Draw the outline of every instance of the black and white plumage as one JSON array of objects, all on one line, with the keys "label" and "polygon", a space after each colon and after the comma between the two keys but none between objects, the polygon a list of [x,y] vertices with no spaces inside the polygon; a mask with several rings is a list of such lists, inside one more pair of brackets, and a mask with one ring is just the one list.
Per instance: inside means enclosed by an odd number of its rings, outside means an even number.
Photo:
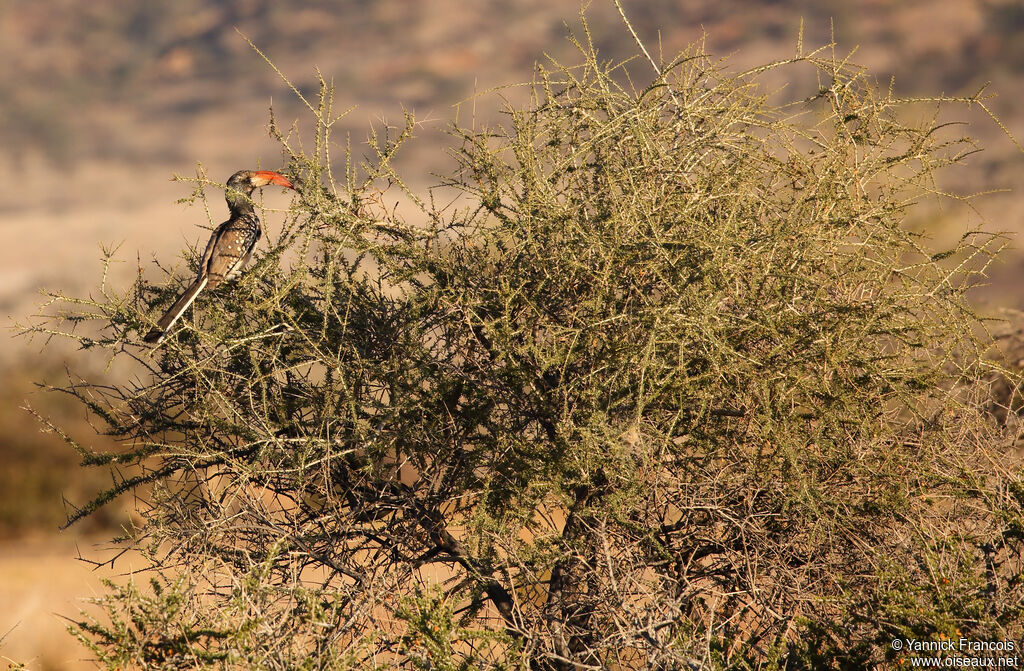
[{"label": "black and white plumage", "polygon": [[272,184],[290,188],[295,188],[285,176],[272,171],[259,171],[241,170],[232,175],[227,182],[225,196],[231,216],[215,230],[206,247],[196,279],[157,322],[144,338],[144,343],[160,343],[174,324],[204,289],[213,289],[224,282],[236,278],[249,261],[262,233],[262,228],[250,198],[256,188]]}]

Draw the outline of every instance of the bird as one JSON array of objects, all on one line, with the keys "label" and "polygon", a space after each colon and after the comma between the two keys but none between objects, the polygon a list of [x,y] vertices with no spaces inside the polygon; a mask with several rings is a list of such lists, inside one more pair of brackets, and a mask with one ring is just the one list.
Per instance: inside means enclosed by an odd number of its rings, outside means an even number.
[{"label": "bird", "polygon": [[199,266],[198,275],[193,282],[158,321],[142,340],[147,344],[160,344],[174,324],[204,289],[214,289],[223,283],[236,278],[249,261],[263,230],[250,197],[255,189],[272,184],[288,188],[295,189],[291,181],[279,172],[263,170],[241,170],[234,173],[226,182],[225,198],[230,212],[228,220],[219,225],[210,238]]}]

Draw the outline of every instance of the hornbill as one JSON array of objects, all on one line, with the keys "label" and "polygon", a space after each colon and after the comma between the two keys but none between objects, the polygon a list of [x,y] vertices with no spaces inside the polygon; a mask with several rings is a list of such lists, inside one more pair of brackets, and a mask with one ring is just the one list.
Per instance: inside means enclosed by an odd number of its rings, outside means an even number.
[{"label": "hornbill", "polygon": [[293,184],[285,177],[277,172],[242,170],[233,174],[227,181],[225,197],[231,216],[215,230],[206,247],[196,279],[159,320],[143,339],[147,343],[160,343],[177,320],[202,290],[215,288],[225,281],[235,278],[249,261],[262,232],[261,225],[251,200],[251,195],[256,188],[272,184],[294,189]]}]

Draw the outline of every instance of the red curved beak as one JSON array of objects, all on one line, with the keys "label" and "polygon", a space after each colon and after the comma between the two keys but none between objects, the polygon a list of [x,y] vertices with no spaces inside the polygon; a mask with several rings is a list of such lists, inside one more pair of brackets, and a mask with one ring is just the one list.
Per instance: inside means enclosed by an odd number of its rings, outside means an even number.
[{"label": "red curved beak", "polygon": [[293,183],[284,176],[274,171],[268,171],[262,170],[260,171],[254,171],[254,175],[262,179],[266,180],[268,184],[273,184],[288,188],[294,189]]}]

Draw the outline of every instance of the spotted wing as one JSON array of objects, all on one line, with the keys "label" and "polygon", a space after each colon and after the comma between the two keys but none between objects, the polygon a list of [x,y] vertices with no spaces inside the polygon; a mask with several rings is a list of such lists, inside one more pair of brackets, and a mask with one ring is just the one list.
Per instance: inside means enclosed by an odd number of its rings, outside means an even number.
[{"label": "spotted wing", "polygon": [[235,278],[248,262],[260,237],[261,231],[259,222],[255,215],[243,214],[226,222],[218,227],[205,252],[202,266],[209,279],[209,287],[213,288],[225,281]]}]

